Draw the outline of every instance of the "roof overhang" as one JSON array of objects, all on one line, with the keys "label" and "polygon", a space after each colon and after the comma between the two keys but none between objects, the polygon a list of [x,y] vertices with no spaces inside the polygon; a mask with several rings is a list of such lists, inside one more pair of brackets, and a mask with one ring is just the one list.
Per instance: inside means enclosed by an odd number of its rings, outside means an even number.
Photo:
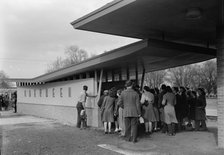
[{"label": "roof overhang", "polygon": [[47,82],[70,76],[78,74],[92,71],[101,69],[108,70],[123,68],[127,66],[131,69],[136,67],[136,64],[140,68],[144,68],[148,72],[152,71],[165,69],[173,67],[195,63],[211,59],[216,57],[216,49],[188,45],[150,39],[151,40],[145,40],[134,43],[114,50],[100,55],[87,60],[77,64],[49,73],[40,76],[32,79],[11,79],[11,81],[22,82]]},{"label": "roof overhang", "polygon": [[183,1],[177,0],[120,0],[116,0],[85,16],[71,23],[74,28],[84,30],[96,32],[116,35],[129,37],[143,39],[149,38],[156,39],[164,39],[168,41],[176,42],[180,42],[188,44],[201,45],[203,46],[208,45],[213,46],[215,42],[216,36],[216,27],[218,19],[218,0],[185,0]]}]

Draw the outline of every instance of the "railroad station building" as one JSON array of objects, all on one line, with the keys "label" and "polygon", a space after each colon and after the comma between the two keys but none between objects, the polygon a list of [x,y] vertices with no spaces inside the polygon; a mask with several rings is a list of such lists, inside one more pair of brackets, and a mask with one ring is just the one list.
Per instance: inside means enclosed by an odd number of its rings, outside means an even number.
[{"label": "railroad station building", "polygon": [[[122,86],[127,79],[133,79],[140,81],[139,85],[142,85],[145,73],[204,61],[210,59],[217,58],[218,88],[218,146],[224,149],[224,24],[224,0],[187,0],[183,1],[175,0],[115,0],[102,7],[72,22],[71,25],[76,29],[95,32],[134,38],[141,39],[141,41],[125,46],[97,56],[75,65],[65,68],[31,79],[13,79],[17,82],[18,90],[18,112],[56,119],[68,123],[76,123],[76,112],[75,107],[78,97],[83,85],[88,85],[90,94],[100,94],[101,89],[107,89],[113,85]],[[88,99],[87,107],[88,109],[88,125],[97,127],[100,125],[99,110],[96,103],[98,98],[94,99]]]}]

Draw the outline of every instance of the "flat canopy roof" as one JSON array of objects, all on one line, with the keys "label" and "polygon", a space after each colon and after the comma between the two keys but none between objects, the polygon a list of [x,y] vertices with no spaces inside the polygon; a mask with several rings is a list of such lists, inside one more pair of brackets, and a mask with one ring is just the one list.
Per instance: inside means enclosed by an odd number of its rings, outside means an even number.
[{"label": "flat canopy roof", "polygon": [[11,79],[11,81],[22,82],[47,82],[74,75],[78,74],[92,71],[100,69],[110,70],[129,67],[131,69],[135,68],[137,64],[138,68],[145,68],[146,72],[154,71],[184,65],[190,64],[207,60],[211,59],[216,57],[216,50],[211,48],[200,47],[181,44],[174,43],[165,41],[160,41],[151,39],[149,40],[145,40],[134,43],[111,51],[92,58],[77,64],[49,73],[42,75],[32,79]]},{"label": "flat canopy roof", "polygon": [[143,39],[150,38],[157,39],[161,40],[162,39],[169,41],[186,43],[187,44],[196,44],[204,46],[207,45],[214,46],[216,37],[216,27],[218,20],[218,0],[183,0],[185,1],[177,0],[116,0],[111,2],[95,11],[79,19],[72,22],[73,27],[77,29],[85,30],[116,35],[136,38]]}]

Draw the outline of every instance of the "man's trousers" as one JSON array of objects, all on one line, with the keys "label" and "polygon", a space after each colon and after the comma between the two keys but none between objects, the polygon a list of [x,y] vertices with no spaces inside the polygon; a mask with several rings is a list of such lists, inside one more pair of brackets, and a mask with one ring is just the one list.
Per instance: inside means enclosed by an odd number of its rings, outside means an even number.
[{"label": "man's trousers", "polygon": [[125,128],[125,137],[126,137],[128,141],[136,141],[137,139],[137,135],[138,121],[138,117],[126,117],[124,118]]}]

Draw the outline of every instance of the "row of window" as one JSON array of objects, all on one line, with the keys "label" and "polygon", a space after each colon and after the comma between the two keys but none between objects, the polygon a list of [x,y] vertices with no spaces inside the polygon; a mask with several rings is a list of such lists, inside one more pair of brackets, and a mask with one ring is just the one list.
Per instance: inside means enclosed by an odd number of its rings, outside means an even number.
[{"label": "row of window", "polygon": [[[28,90],[24,90],[24,97],[38,97],[36,96],[41,97],[45,97],[43,96],[48,97],[54,97],[52,98],[56,97],[55,94],[55,92],[58,90],[54,88],[50,89],[46,88],[47,89],[37,89]],[[64,93],[63,95],[63,88],[59,88],[59,97],[63,97]],[[68,87],[68,97],[71,97],[71,87]],[[40,91],[38,92],[37,90],[38,90]]]}]

